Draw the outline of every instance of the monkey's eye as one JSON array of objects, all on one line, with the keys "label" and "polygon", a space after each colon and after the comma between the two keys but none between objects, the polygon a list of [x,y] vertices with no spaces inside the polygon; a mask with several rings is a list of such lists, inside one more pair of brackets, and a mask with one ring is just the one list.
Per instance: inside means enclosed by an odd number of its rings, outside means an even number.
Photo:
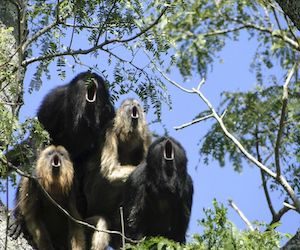
[{"label": "monkey's eye", "polygon": [[49,156],[53,155],[54,151],[49,151],[48,153],[48,157]]},{"label": "monkey's eye", "polygon": [[61,155],[59,156],[64,156],[64,153],[62,152],[58,153]]}]

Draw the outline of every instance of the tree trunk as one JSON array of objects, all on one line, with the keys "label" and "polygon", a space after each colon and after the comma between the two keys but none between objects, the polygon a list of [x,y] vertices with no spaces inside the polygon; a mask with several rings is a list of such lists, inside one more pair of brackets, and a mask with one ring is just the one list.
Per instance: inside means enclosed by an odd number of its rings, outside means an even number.
[{"label": "tree trunk", "polygon": [[276,0],[276,1],[280,6],[284,12],[292,21],[298,29],[299,31],[300,29],[300,1],[298,0]]},{"label": "tree trunk", "polygon": [[[1,102],[5,104],[5,108],[18,118],[18,114],[23,102],[23,88],[24,74],[25,70],[22,66],[22,62],[25,57],[25,51],[23,51],[22,44],[26,41],[27,29],[26,10],[27,4],[27,0],[22,0],[18,1],[12,0],[1,0],[0,11],[0,29],[2,37],[8,36],[9,41],[6,46],[2,46],[0,49],[3,56],[4,54],[3,62],[1,62],[0,73],[0,81],[1,95],[0,93]],[[9,29],[13,27],[13,32]]]}]

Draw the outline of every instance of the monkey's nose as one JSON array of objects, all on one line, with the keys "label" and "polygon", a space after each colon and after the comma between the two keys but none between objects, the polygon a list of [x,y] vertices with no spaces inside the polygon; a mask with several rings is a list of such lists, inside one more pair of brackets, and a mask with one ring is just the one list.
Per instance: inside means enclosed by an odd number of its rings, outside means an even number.
[{"label": "monkey's nose", "polygon": [[138,110],[136,106],[133,106],[132,108],[131,117],[134,119],[138,119],[139,117]]}]

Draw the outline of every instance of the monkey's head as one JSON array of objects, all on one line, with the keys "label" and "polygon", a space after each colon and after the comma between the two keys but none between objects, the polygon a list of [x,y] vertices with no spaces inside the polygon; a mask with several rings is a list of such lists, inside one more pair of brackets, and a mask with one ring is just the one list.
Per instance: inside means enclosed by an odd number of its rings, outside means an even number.
[{"label": "monkey's head", "polygon": [[68,153],[63,146],[57,146],[51,145],[46,148],[41,152],[39,157],[37,161],[36,169],[36,173],[38,180],[43,187],[49,192],[61,192],[65,194],[69,192],[73,183],[74,172],[73,165],[71,161]]},{"label": "monkey's head", "polygon": [[152,176],[151,179],[155,181],[159,187],[165,191],[173,193],[177,192],[186,180],[187,172],[187,160],[185,151],[181,144],[173,138],[169,137],[161,137],[152,143],[149,149],[146,161],[147,161],[147,174]]},{"label": "monkey's head", "polygon": [[144,129],[148,126],[146,124],[145,115],[143,109],[140,104],[138,100],[129,98],[123,101],[120,107],[117,111],[117,113],[115,119],[115,126],[117,130],[121,133],[128,134],[128,133],[137,132],[141,134],[144,133]]},{"label": "monkey's head", "polygon": [[74,107],[73,112],[75,116],[75,125],[79,125],[78,124],[81,118],[85,119],[88,123],[88,125],[98,126],[103,126],[110,120],[112,120],[115,114],[114,108],[110,100],[109,92],[102,77],[95,73],[88,71],[82,73],[78,75],[71,81],[70,86],[71,86],[70,93],[68,97],[70,102]]}]

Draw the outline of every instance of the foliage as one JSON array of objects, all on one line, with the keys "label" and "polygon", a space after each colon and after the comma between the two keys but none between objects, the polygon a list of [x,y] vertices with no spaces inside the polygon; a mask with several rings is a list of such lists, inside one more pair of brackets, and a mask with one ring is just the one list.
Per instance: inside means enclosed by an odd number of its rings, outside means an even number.
[{"label": "foliage", "polygon": [[[153,29],[146,33],[145,31],[158,19],[160,14],[167,8],[168,2],[162,4],[155,1],[146,2],[134,1],[101,1],[95,0],[83,1],[64,0],[57,6],[55,1],[37,1],[31,5],[28,13],[29,29],[29,37],[44,28],[53,25],[51,29],[28,47],[28,57],[23,64],[28,65],[34,62],[38,63],[34,77],[31,82],[30,91],[38,90],[42,83],[41,77],[44,73],[50,79],[49,65],[55,60],[59,76],[64,78],[66,74],[66,67],[71,64],[73,68],[78,65],[99,71],[105,76],[107,75],[107,67],[113,68],[113,79],[110,84],[113,99],[117,100],[120,95],[133,91],[144,101],[146,109],[153,107],[156,111],[159,119],[161,111],[161,100],[170,103],[170,97],[164,93],[166,88],[161,79],[152,74],[147,64],[136,62],[137,58],[142,50],[148,51],[157,61],[169,48],[162,36]],[[84,65],[83,55],[88,54],[93,57],[101,57],[100,65]],[[87,48],[79,48],[75,40],[79,39],[81,44],[85,44]],[[101,65],[105,65],[104,70]]]},{"label": "foliage", "polygon": [[[171,105],[171,98],[167,91],[167,86],[156,68],[172,72],[177,69],[185,79],[197,75],[207,77],[215,60],[221,59],[219,55],[228,40],[238,40],[241,34],[248,34],[249,39],[257,40],[257,47],[250,69],[256,75],[257,89],[246,92],[223,93],[223,100],[218,111],[228,110],[223,120],[226,126],[256,158],[274,169],[274,145],[278,131],[282,104],[282,74],[273,71],[275,64],[285,72],[295,63],[299,61],[299,32],[272,1],[230,0],[144,1],[128,0],[112,1],[88,0],[64,0],[60,1],[46,0],[29,0],[26,6],[18,16],[26,16],[25,22],[19,22],[25,36],[18,39],[20,44],[16,44],[12,29],[0,26],[0,86],[1,90],[0,115],[0,160],[4,159],[4,153],[21,142],[31,133],[38,135],[38,142],[45,140],[44,133],[34,119],[19,125],[17,107],[21,108],[24,91],[38,91],[42,83],[42,75],[51,78],[50,66],[55,66],[58,75],[63,79],[77,67],[91,69],[110,79],[110,90],[113,100],[117,100],[121,95],[133,92],[141,98],[146,109],[154,108],[160,121],[162,102]],[[184,246],[159,238],[143,242],[138,246],[142,249],[157,244],[162,249],[199,249],[216,248],[247,249],[262,244],[262,248],[269,247],[278,247],[279,236],[273,229],[263,232],[238,231],[226,218],[226,209],[214,202],[214,210],[205,210],[206,218],[200,223],[204,228],[204,235],[194,236],[195,242]],[[299,69],[289,85],[289,97],[280,150],[280,161],[283,165],[283,173],[294,190],[299,193],[300,174],[299,131],[300,84],[298,78]],[[212,158],[217,160],[223,167],[227,159],[232,162],[235,170],[242,171],[243,164],[240,153],[235,146],[225,137],[218,124],[214,124],[211,129],[202,140],[200,153],[206,163]],[[24,90],[23,81],[16,78],[16,71],[27,70],[31,64],[36,71],[28,89]],[[91,59],[98,59],[97,63],[93,65],[85,63]],[[270,188],[277,188],[279,183],[273,182]],[[107,68],[113,70],[110,78]],[[30,151],[27,156],[34,156],[34,152]],[[208,112],[200,112],[199,117]],[[2,174],[5,166],[1,165]]]},{"label": "foliage", "polygon": [[[276,142],[280,119],[282,106],[282,87],[277,85],[266,88],[258,87],[256,90],[247,92],[223,93],[223,101],[219,109],[226,109],[227,111],[223,120],[228,130],[235,135],[251,154],[255,156],[261,162],[267,163],[269,167],[275,171],[275,164],[272,160],[274,155],[274,149]],[[294,157],[299,155],[299,147],[300,119],[299,112],[294,108],[300,105],[298,94],[291,87],[289,95],[289,100],[290,104],[286,114],[282,140],[281,139],[280,159],[284,173],[293,188],[300,193],[299,184],[299,168],[300,164],[299,157]],[[204,137],[200,150],[201,157],[204,157],[204,162],[208,163],[210,158],[216,159],[222,167],[225,165],[225,161],[228,157],[236,171],[242,171],[243,165],[239,150],[232,143],[223,133],[219,125],[215,123]],[[278,188],[277,183],[272,183],[271,188]]]},{"label": "foliage", "polygon": [[230,249],[248,250],[263,249],[268,250],[279,249],[280,240],[284,237],[273,229],[279,225],[265,226],[267,225],[257,223],[257,228],[253,231],[247,230],[239,231],[232,222],[227,219],[227,208],[226,208],[215,200],[213,202],[213,208],[204,209],[205,218],[198,222],[203,227],[203,232],[201,235],[197,234],[193,236],[192,242],[185,245],[181,245],[172,241],[160,237],[147,239],[135,246],[129,245],[127,249],[137,250],[138,249],[179,250],[204,250],[208,249],[213,250],[217,249],[232,250]]}]

